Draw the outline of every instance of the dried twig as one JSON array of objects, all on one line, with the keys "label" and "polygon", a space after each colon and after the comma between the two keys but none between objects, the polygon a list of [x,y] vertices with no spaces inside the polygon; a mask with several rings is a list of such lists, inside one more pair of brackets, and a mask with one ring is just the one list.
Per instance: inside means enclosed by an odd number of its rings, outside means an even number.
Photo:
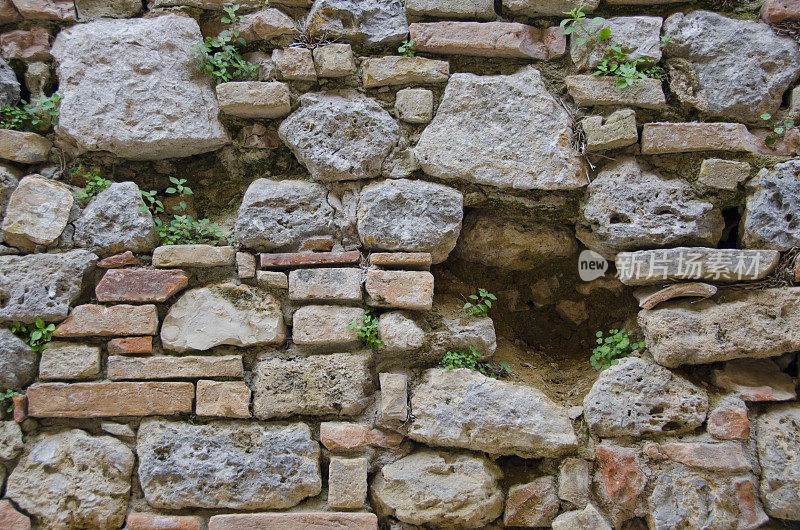
[{"label": "dried twig", "polygon": [[587,142],[585,133],[580,122],[572,111],[560,98],[556,98],[559,103],[569,116],[571,123],[571,139],[572,147],[578,155],[585,163],[587,168],[586,173],[587,180],[591,183],[589,168],[594,169],[594,166],[589,159],[587,153]]},{"label": "dried twig", "polygon": [[800,247],[793,247],[782,255],[778,265],[773,273],[761,280],[750,282],[742,282],[727,286],[734,289],[755,290],[760,290],[779,287],[788,287],[796,284],[795,277],[795,269],[800,258]]}]

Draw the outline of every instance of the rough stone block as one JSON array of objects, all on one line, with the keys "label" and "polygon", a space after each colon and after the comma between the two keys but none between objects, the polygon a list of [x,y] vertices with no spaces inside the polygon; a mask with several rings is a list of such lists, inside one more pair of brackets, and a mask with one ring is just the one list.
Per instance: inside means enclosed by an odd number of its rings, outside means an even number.
[{"label": "rough stone block", "polygon": [[221,381],[201,380],[197,382],[196,395],[196,408],[195,413],[199,416],[211,416],[237,418],[250,418],[250,405],[251,391],[244,381]]},{"label": "rough stone block", "polygon": [[152,261],[153,266],[162,268],[173,267],[205,267],[228,266],[233,265],[235,261],[235,249],[230,246],[217,247],[203,244],[184,244],[180,245],[170,245],[157,247],[153,252]]},{"label": "rough stone block", "polygon": [[701,164],[698,181],[703,184],[710,187],[727,190],[736,190],[739,183],[744,182],[750,175],[751,167],[749,163],[741,161],[717,159],[705,159]]},{"label": "rough stone block", "polygon": [[738,123],[701,123],[697,122],[681,123],[664,123],[650,123],[644,124],[642,134],[642,154],[659,154],[704,151],[730,151],[739,152],[756,150],[753,137],[745,125]]},{"label": "rough stone block", "polygon": [[256,528],[263,530],[282,530],[289,528],[296,530],[317,530],[325,528],[345,528],[349,530],[378,530],[378,519],[376,515],[371,513],[345,513],[327,512],[309,513],[295,512],[293,513],[265,513],[216,515],[211,517],[209,521],[209,530],[250,530]]},{"label": "rough stone block", "polygon": [[374,57],[364,60],[361,65],[362,75],[362,81],[365,88],[372,88],[389,85],[422,84],[442,83],[447,82],[449,75],[449,61],[431,59],[420,57],[385,56],[383,57]]},{"label": "rough stone block", "polygon": [[302,81],[316,81],[317,76],[311,49],[300,47],[288,47],[281,49],[274,49],[272,56],[272,60],[276,67],[277,72],[280,78],[285,80]]},{"label": "rough stone block", "polygon": [[32,252],[36,245],[49,245],[59,238],[67,224],[73,204],[72,192],[65,185],[37,175],[24,177],[11,194],[2,223],[3,238],[6,243]]},{"label": "rough stone block", "polygon": [[0,528],[4,528],[10,530],[30,530],[31,526],[30,518],[27,516],[17,511],[11,503],[7,500],[2,500],[0,503]]},{"label": "rough stone block", "polygon": [[114,269],[107,271],[94,290],[99,302],[163,302],[182,290],[188,285],[189,275],[181,270],[120,269]]},{"label": "rough stone block", "polygon": [[0,129],[0,159],[4,159],[19,163],[30,164],[45,162],[52,147],[51,141],[41,135],[31,132],[18,131],[7,129]]},{"label": "rough stone block", "polygon": [[0,55],[6,59],[19,59],[25,61],[46,61],[52,59],[50,52],[50,46],[51,34],[45,27],[36,27],[30,30],[16,30],[4,33],[0,37]]},{"label": "rough stone block", "polygon": [[769,409],[758,417],[756,435],[757,448],[762,474],[760,492],[767,514],[773,517],[795,521],[800,520],[800,436],[800,406],[796,403],[778,405]]},{"label": "rough stone block", "polygon": [[374,252],[370,254],[370,264],[380,268],[389,269],[418,270],[429,270],[431,265],[432,258],[430,253],[426,252]]},{"label": "rough stone block", "polygon": [[731,439],[748,440],[750,437],[750,424],[747,407],[741,399],[733,397],[726,398],[715,408],[708,414],[707,431],[713,437],[719,439]]},{"label": "rough stone block", "polygon": [[638,140],[635,111],[631,109],[621,109],[604,118],[600,116],[590,116],[581,121],[586,138],[588,151],[600,151],[614,149],[635,144]]},{"label": "rough stone block", "polygon": [[417,350],[422,347],[425,341],[425,333],[408,312],[402,311],[390,311],[380,315],[378,322],[378,335],[383,344],[381,349],[390,352],[400,352]]},{"label": "rough stone block", "polygon": [[202,378],[222,377],[241,378],[243,374],[242,357],[234,355],[224,356],[183,356],[179,357],[167,356],[136,357],[116,356],[109,356],[107,370],[109,380],[159,379]]},{"label": "rough stone block", "polygon": [[216,93],[221,111],[232,116],[251,119],[274,119],[288,115],[291,110],[289,88],[286,83],[276,82],[246,81],[242,82],[231,82],[221,83],[216,86]]},{"label": "rough stone block", "polygon": [[689,442],[685,443],[675,442],[673,443],[654,443],[645,445],[645,452],[652,460],[668,459],[690,467],[734,473],[753,470],[743,453],[741,444],[733,442],[711,443]]},{"label": "rough stone block", "polygon": [[561,499],[577,507],[585,507],[589,502],[589,497],[591,481],[590,474],[590,465],[588,461],[578,458],[567,458],[562,461],[559,467],[558,496]]},{"label": "rough stone block", "polygon": [[289,300],[304,301],[338,301],[359,302],[363,299],[361,286],[362,274],[361,268],[322,268],[318,269],[306,269],[294,270],[289,273]]},{"label": "rough stone block", "polygon": [[509,488],[503,520],[504,525],[509,526],[540,527],[549,526],[558,514],[559,508],[559,500],[556,494],[556,486],[554,476],[540,477],[531,483],[514,485]]},{"label": "rough stone block", "polygon": [[433,92],[427,89],[411,88],[406,88],[397,92],[395,104],[395,109],[400,119],[406,122],[419,124],[431,122],[433,115]]},{"label": "rough stone block", "polygon": [[39,377],[44,380],[56,380],[61,379],[70,380],[91,378],[99,373],[101,348],[97,346],[86,345],[60,341],[54,341],[47,344],[46,349],[42,352],[39,367]]},{"label": "rough stone block", "polygon": [[596,456],[601,472],[601,484],[610,500],[622,507],[632,507],[638,497],[645,489],[647,482],[647,477],[643,472],[637,460],[637,451],[629,448],[604,444],[596,447]]},{"label": "rough stone block", "polygon": [[368,271],[365,285],[368,296],[368,304],[380,307],[394,307],[403,309],[430,310],[433,304],[434,280],[433,275],[425,271],[391,271],[371,269]]},{"label": "rough stone block", "polygon": [[124,252],[107,257],[101,260],[97,264],[98,268],[114,269],[129,266],[141,266],[142,264],[134,255],[130,250]]},{"label": "rough stone block", "polygon": [[356,67],[352,50],[350,44],[338,43],[315,47],[313,51],[313,55],[314,63],[316,67],[317,75],[324,78],[335,78],[348,76],[355,73]]},{"label": "rough stone block", "polygon": [[781,370],[775,362],[769,359],[736,359],[726,363],[722,369],[715,369],[712,373],[712,381],[714,385],[727,391],[747,402],[778,401],[788,401],[796,399],[795,381],[791,376]]},{"label": "rough stone block", "polygon": [[331,457],[329,466],[328,485],[328,505],[333,508],[352,509],[360,508],[365,504],[367,493],[367,481],[369,461],[366,457],[354,458]]},{"label": "rough stone block", "polygon": [[110,340],[107,345],[107,350],[110,355],[129,355],[152,354],[152,348],[153,338],[149,336],[144,336],[140,337],[134,337],[118,338]]},{"label": "rough stone block", "polygon": [[[322,305],[312,305],[299,308],[293,315],[292,341],[297,345],[315,347],[350,347],[359,344],[358,329],[363,320],[364,311],[362,308]],[[347,329],[353,324],[355,325],[354,329]]]},{"label": "rough stone block", "polygon": [[237,273],[239,277],[243,279],[254,278],[256,275],[256,259],[253,254],[246,252],[237,252],[236,257]]},{"label": "rough stone block", "polygon": [[379,377],[381,393],[380,412],[382,421],[396,421],[405,422],[408,418],[408,400],[407,389],[408,383],[406,374],[380,373]]},{"label": "rough stone block", "polygon": [[288,277],[286,273],[278,271],[265,271],[259,270],[256,274],[256,280],[259,286],[263,287],[287,290],[289,286],[288,281]]},{"label": "rough stone block", "polygon": [[58,325],[53,333],[54,337],[114,336],[125,335],[156,335],[158,328],[158,314],[155,306],[150,304],[138,306],[123,304],[111,306],[103,306],[91,304],[86,304],[74,308],[65,321]]},{"label": "rough stone block", "polygon": [[648,109],[662,109],[666,107],[666,101],[660,80],[654,79],[644,79],[640,84],[637,80],[632,86],[624,88],[617,87],[617,79],[611,76],[603,77],[588,75],[566,76],[565,81],[569,92],[578,106],[612,105],[633,106]]},{"label": "rough stone block", "polygon": [[322,422],[320,425],[320,441],[329,451],[342,451],[346,452],[360,449],[369,444],[368,437],[370,430],[370,425],[340,422]]},{"label": "rough stone block", "polygon": [[128,514],[125,526],[126,530],[202,530],[202,521],[200,517],[196,516],[183,516],[152,514],[151,513],[132,512]]}]

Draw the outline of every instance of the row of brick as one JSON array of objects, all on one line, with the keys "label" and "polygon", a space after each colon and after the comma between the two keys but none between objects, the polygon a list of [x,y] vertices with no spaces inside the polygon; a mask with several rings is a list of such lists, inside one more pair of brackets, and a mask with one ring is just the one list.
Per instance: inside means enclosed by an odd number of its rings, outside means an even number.
[{"label": "row of brick", "polygon": [[[346,528],[352,530],[378,530],[378,520],[376,514],[366,513],[325,512],[307,513],[298,512],[296,513],[271,513],[229,514],[213,515],[208,522],[208,530],[250,530],[256,528],[266,530],[283,530],[287,528],[302,530],[325,528]],[[177,530],[202,530],[203,520],[197,516],[160,515],[147,513],[133,512],[128,515],[125,527],[129,530],[151,530],[155,528],[167,528]]]}]

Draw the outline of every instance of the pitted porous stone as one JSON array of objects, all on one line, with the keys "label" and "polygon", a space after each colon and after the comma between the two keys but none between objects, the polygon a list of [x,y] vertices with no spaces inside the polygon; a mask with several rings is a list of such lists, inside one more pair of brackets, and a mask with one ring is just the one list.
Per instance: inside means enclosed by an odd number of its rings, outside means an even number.
[{"label": "pitted porous stone", "polygon": [[512,75],[480,76],[467,73],[458,73],[451,76],[435,118],[424,130],[414,150],[423,170],[434,177],[463,180],[470,183],[486,184],[503,188],[556,190],[578,188],[587,184],[586,172],[580,159],[571,146],[572,129],[569,115],[546,90],[538,70],[529,65]]},{"label": "pitted porous stone", "polygon": [[632,436],[637,437],[652,433],[679,433],[692,430],[704,422],[708,406],[708,397],[705,391],[667,369],[639,358],[629,357],[603,371],[584,400],[584,416],[591,432],[600,437]]},{"label": "pitted porous stone", "polygon": [[63,97],[60,104],[59,124],[56,130],[58,143],[75,155],[88,151],[108,151],[120,157],[141,160],[148,160],[188,156],[218,149],[229,142],[228,134],[218,119],[218,105],[208,77],[197,74],[194,48],[202,39],[198,23],[191,18],[167,13],[159,17],[124,20],[102,20],[76,25],[61,31],[53,44],[52,53],[58,63],[59,92]]},{"label": "pitted porous stone", "polygon": [[378,322],[378,336],[383,343],[382,350],[390,352],[399,352],[412,351],[422,347],[425,340],[425,333],[414,319],[412,313],[405,311],[389,311],[380,315]]},{"label": "pitted porous stone", "polygon": [[368,46],[400,43],[408,32],[408,27],[403,0],[316,0],[307,17],[307,23],[310,33],[317,38],[321,36],[355,42],[363,42]]},{"label": "pitted porous stone", "polygon": [[411,400],[413,419],[409,432],[410,438],[430,445],[452,447],[459,447],[496,454],[515,454],[525,458],[557,457],[576,449],[577,440],[566,410],[553,402],[536,388],[495,380],[468,369],[432,369],[427,371],[421,384],[414,390]]},{"label": "pitted porous stone", "polygon": [[794,403],[772,407],[758,417],[757,423],[758,427],[756,438],[760,464],[762,469],[761,494],[767,513],[773,517],[796,521],[800,520],[800,406]]},{"label": "pitted porous stone", "polygon": [[167,509],[197,508],[266,509],[284,509],[294,506],[307,497],[318,495],[322,489],[319,460],[320,453],[319,444],[312,439],[309,427],[303,423],[275,425],[230,421],[216,421],[197,425],[188,423],[154,419],[144,421],[138,431],[136,450],[139,461],[138,476],[146,501],[151,507]]},{"label": "pitted porous stone", "polygon": [[743,246],[750,248],[766,248],[784,251],[800,244],[800,159],[777,164],[772,170],[765,168],[760,171],[757,177],[748,182],[747,187],[751,193],[747,199],[742,223],[741,234]]},{"label": "pitted porous stone", "polygon": [[320,93],[305,93],[300,98],[300,107],[282,122],[278,130],[279,135],[316,180],[327,181],[352,180],[374,178],[380,175],[382,164],[399,139],[399,124],[374,100],[353,90],[343,90]]}]

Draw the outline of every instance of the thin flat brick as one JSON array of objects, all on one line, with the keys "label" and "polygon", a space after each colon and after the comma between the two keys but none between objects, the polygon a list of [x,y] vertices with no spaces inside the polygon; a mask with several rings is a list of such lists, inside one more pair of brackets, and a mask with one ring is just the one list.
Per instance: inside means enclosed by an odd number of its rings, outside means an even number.
[{"label": "thin flat brick", "polygon": [[642,154],[657,154],[704,151],[757,151],[753,137],[744,124],[734,123],[702,123],[698,122],[680,123],[662,123],[644,123],[641,140],[642,146]]},{"label": "thin flat brick", "polygon": [[343,252],[317,252],[260,254],[261,268],[283,269],[287,268],[315,266],[350,264],[355,264],[359,263],[361,256],[360,251],[347,251]]},{"label": "thin flat brick", "polygon": [[151,354],[153,339],[151,336],[143,336],[141,337],[134,337],[118,338],[110,340],[107,345],[107,350],[110,355],[138,355]]},{"label": "thin flat brick", "polygon": [[97,263],[97,267],[100,268],[113,269],[128,266],[140,266],[143,264],[134,256],[133,252],[129,250],[122,253],[107,257],[101,260]]},{"label": "thin flat brick", "polygon": [[101,302],[163,302],[188,286],[189,275],[181,269],[167,269],[163,270],[145,269],[112,269],[107,272],[95,288],[97,299]]},{"label": "thin flat brick", "polygon": [[618,105],[633,106],[648,109],[662,109],[666,107],[666,101],[661,81],[656,79],[646,79],[638,80],[631,86],[624,88],[617,87],[617,78],[609,76],[601,77],[590,75],[566,76],[565,81],[569,92],[578,106],[610,105]]},{"label": "thin flat brick", "polygon": [[265,513],[216,515],[211,517],[209,521],[209,530],[318,530],[332,529],[363,530],[378,530],[378,520],[376,515],[371,513],[352,513],[318,512],[316,513]]},{"label": "thin flat brick", "polygon": [[53,333],[54,337],[114,336],[143,335],[155,335],[158,330],[158,314],[154,304],[136,306],[121,304],[107,307],[93,304],[86,304],[74,308],[66,320],[57,326]]},{"label": "thin flat brick", "polygon": [[251,417],[250,410],[251,391],[244,381],[221,381],[201,380],[197,382],[196,395],[196,415],[201,416],[206,416],[240,418],[247,418]]},{"label": "thin flat brick", "polygon": [[56,417],[83,418],[129,416],[167,415],[191,412],[194,395],[194,384],[187,382],[98,382],[69,384],[57,383],[46,383],[34,384],[27,389],[29,415],[33,417]]},{"label": "thin flat brick", "polygon": [[235,378],[243,376],[242,356],[232,355],[225,356],[183,356],[179,357],[171,356],[143,357],[109,356],[107,370],[109,380],[151,379],[202,378],[224,377]]},{"label": "thin flat brick", "polygon": [[228,266],[233,265],[235,261],[235,249],[230,246],[223,246],[219,247],[201,244],[185,244],[183,245],[169,245],[157,247],[153,253],[152,262],[153,266],[165,268],[170,267],[205,267]]},{"label": "thin flat brick", "polygon": [[147,513],[139,513],[133,512],[128,515],[125,528],[128,530],[202,530],[202,522],[200,517],[194,516],[185,516],[163,515]]},{"label": "thin flat brick", "polygon": [[370,254],[370,264],[381,268],[390,269],[428,270],[429,270],[432,262],[432,257],[430,253],[406,253],[400,252],[396,253],[386,252],[380,252]]}]

